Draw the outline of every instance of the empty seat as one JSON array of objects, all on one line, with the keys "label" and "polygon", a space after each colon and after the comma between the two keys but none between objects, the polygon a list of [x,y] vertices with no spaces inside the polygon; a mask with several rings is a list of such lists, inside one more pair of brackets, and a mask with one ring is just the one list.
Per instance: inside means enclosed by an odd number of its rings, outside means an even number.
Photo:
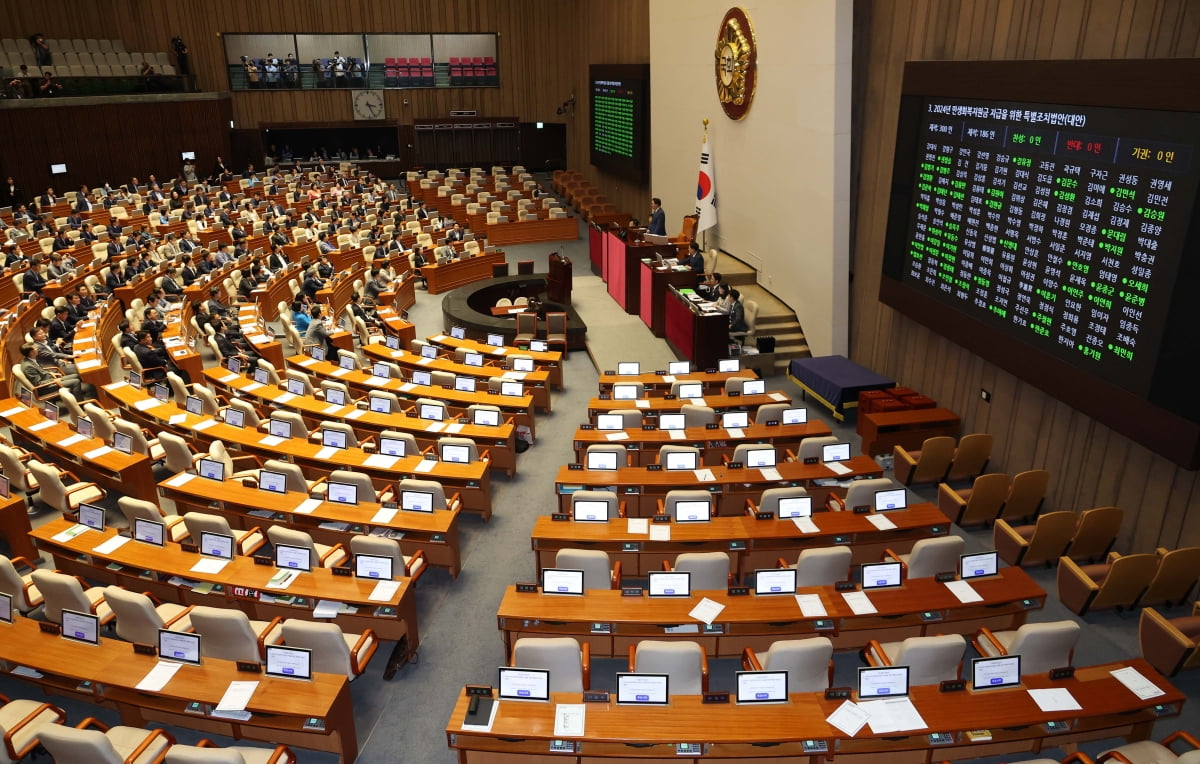
[{"label": "empty seat", "polygon": [[565,569],[584,571],[584,590],[619,589],[621,584],[621,561],[611,564],[607,553],[601,550],[590,550],[565,548],[557,551],[555,559],[555,567]]},{"label": "empty seat", "polygon": [[999,516],[1008,521],[1025,519],[1039,514],[1048,487],[1049,473],[1045,470],[1035,469],[1016,474],[1013,479]]},{"label": "empty seat", "polygon": [[[1200,761],[1200,739],[1186,731],[1181,730],[1170,734],[1161,743],[1145,740],[1125,744],[1101,754],[1097,761],[1104,762],[1123,762],[1127,764],[1196,764]],[[1172,747],[1180,741],[1187,743],[1192,749],[1178,755]]]},{"label": "empty seat", "polygon": [[1121,528],[1123,513],[1120,508],[1111,506],[1090,509],[1080,513],[1074,534],[1063,556],[1076,560],[1084,559],[1089,561],[1102,559],[1111,549]]},{"label": "empty seat", "polygon": [[[794,566],[797,571],[797,587],[831,586],[839,581],[848,580],[853,551],[847,545],[804,549],[800,552]],[[780,559],[780,567],[787,566],[786,560]]]},{"label": "empty seat", "polygon": [[351,681],[363,673],[369,661],[378,649],[379,643],[373,631],[368,627],[361,635],[344,633],[337,624],[326,622],[314,622],[289,618],[282,623],[283,642],[289,646],[309,649],[312,653],[312,668],[314,672],[345,675]]},{"label": "empty seat", "polygon": [[996,632],[986,628],[981,629],[972,640],[972,644],[982,657],[1015,654],[1021,655],[1021,675],[1046,674],[1050,669],[1071,665],[1073,651],[1081,630],[1079,624],[1073,621],[1057,621],[1059,622],[1025,624],[1016,630]]},{"label": "empty seat", "polygon": [[162,761],[166,751],[174,743],[174,738],[161,729],[148,730],[130,726],[118,726],[108,727],[88,716],[79,728],[59,724],[45,725],[39,731],[40,741],[56,762],[88,762],[92,764],[145,764]]},{"label": "empty seat", "polygon": [[939,510],[962,527],[991,523],[996,519],[1007,495],[1011,480],[1009,475],[1002,473],[993,473],[977,477],[970,488],[956,489],[944,482],[939,484],[938,497]]},{"label": "empty seat", "polygon": [[662,562],[664,569],[690,573],[690,587],[692,591],[725,590],[731,581],[730,558],[724,551],[710,552],[682,553],[677,556],[673,566],[667,561]]},{"label": "empty seat", "polygon": [[1003,519],[997,519],[993,529],[993,542],[1000,557],[1011,565],[1033,565],[1057,561],[1069,544],[1077,523],[1076,515],[1069,511],[1057,511],[1040,516],[1034,525],[1012,526]]},{"label": "empty seat", "polygon": [[993,435],[986,433],[973,433],[964,436],[960,439],[954,452],[953,458],[943,481],[950,483],[973,480],[984,472],[988,463],[993,444]]},{"label": "empty seat", "polygon": [[930,577],[943,572],[955,572],[958,568],[959,558],[963,554],[965,543],[962,537],[950,535],[942,537],[921,539],[915,542],[911,552],[907,554],[898,554],[888,549],[883,558],[901,561],[905,579]]},{"label": "empty seat", "polygon": [[1142,657],[1164,675],[1171,676],[1182,670],[1200,666],[1200,602],[1193,605],[1190,615],[1169,619],[1152,608],[1143,608],[1139,623],[1138,638]]},{"label": "empty seat", "polygon": [[568,637],[554,638],[522,637],[515,642],[512,649],[511,665],[520,668],[548,670],[550,674],[550,693],[580,693],[590,688],[590,656],[589,645]]},{"label": "empty seat", "polygon": [[1160,548],[1155,551],[1161,558],[1155,575],[1140,599],[1138,604],[1145,605],[1165,604],[1169,606],[1186,601],[1200,574],[1200,547],[1188,547],[1170,551]]},{"label": "empty seat", "polygon": [[907,486],[915,484],[933,483],[942,481],[952,461],[955,448],[954,438],[949,436],[941,436],[926,439],[919,450],[910,451],[899,445],[894,446],[893,450],[895,477],[901,483]]},{"label": "empty seat", "polygon": [[1077,614],[1082,615],[1090,610],[1132,607],[1148,586],[1159,565],[1159,558],[1151,553],[1122,556],[1113,552],[1105,563],[1080,566],[1067,556],[1060,557],[1057,575],[1058,595],[1064,606]]},{"label": "empty seat", "polygon": [[967,640],[960,634],[933,636],[911,637],[899,642],[882,643],[872,638],[862,655],[870,666],[904,665],[909,667],[909,685],[926,685],[959,678]]},{"label": "empty seat", "polygon": [[669,695],[699,695],[708,690],[708,670],[707,659],[703,649],[698,643],[690,641],[668,641],[644,640],[629,647],[629,670],[634,672],[667,674]]},{"label": "empty seat", "polygon": [[833,647],[832,641],[824,636],[796,640],[782,640],[774,642],[760,658],[751,647],[744,648],[742,660],[743,669],[756,671],[767,670],[776,671],[783,670],[788,672],[788,691],[798,693],[819,692],[828,688],[832,682],[834,667],[832,659]]}]

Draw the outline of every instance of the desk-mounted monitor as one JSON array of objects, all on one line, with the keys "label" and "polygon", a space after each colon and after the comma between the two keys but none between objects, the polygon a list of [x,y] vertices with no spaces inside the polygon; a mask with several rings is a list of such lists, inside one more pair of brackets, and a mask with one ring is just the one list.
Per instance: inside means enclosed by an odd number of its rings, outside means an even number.
[{"label": "desk-mounted monitor", "polygon": [[326,356],[324,348],[318,345],[314,345],[310,347],[309,353],[312,358],[317,361],[324,361]]},{"label": "desk-mounted monitor", "polygon": [[477,352],[468,352],[464,354],[463,361],[464,365],[475,367],[482,367],[484,364],[484,358],[482,354]]},{"label": "desk-mounted monitor", "polygon": [[462,375],[464,376],[455,376],[453,384],[453,389],[457,391],[472,393],[476,392],[476,381],[473,377]]},{"label": "desk-mounted monitor", "polygon": [[500,392],[502,396],[521,397],[524,395],[522,382],[516,381],[502,381],[500,384]]},{"label": "desk-mounted monitor", "polygon": [[747,396],[750,395],[761,395],[765,394],[765,380],[759,379],[745,381],[742,386],[742,394]]},{"label": "desk-mounted monitor", "polygon": [[307,547],[284,544],[275,544],[274,549],[275,566],[282,569],[306,571],[311,571],[311,552]]},{"label": "desk-mounted monitor", "polygon": [[61,614],[61,634],[63,638],[73,641],[91,645],[99,645],[99,620],[97,615],[66,609],[62,609]]},{"label": "desk-mounted monitor", "polygon": [[397,457],[402,457],[406,455],[406,441],[400,439],[383,436],[381,436],[379,442],[379,453],[383,455]]},{"label": "desk-mounted monitor", "polygon": [[530,669],[510,667],[500,667],[498,671],[498,696],[500,700],[521,701],[548,701],[550,697],[550,671],[542,669]]},{"label": "desk-mounted monitor", "polygon": [[909,666],[888,666],[886,667],[863,667],[858,669],[858,701],[865,700],[907,696],[909,691]]},{"label": "desk-mounted monitor", "polygon": [[79,435],[85,438],[92,438],[94,431],[93,425],[90,419],[86,417],[79,417],[76,421],[76,430]]},{"label": "desk-mounted monitor", "polygon": [[677,430],[681,431],[686,429],[686,418],[684,414],[678,413],[664,413],[659,415],[659,429],[664,431]]},{"label": "desk-mounted monitor", "polygon": [[369,410],[374,413],[389,414],[393,412],[393,403],[391,398],[387,396],[371,394],[368,398],[368,402]]},{"label": "desk-mounted monitor", "polygon": [[907,495],[906,490],[902,488],[876,491],[874,495],[874,506],[875,510],[880,512],[904,509],[907,505]]},{"label": "desk-mounted monitor", "polygon": [[170,398],[170,389],[166,384],[158,383],[153,386],[152,391],[153,397],[160,402],[166,403]]},{"label": "desk-mounted monitor", "polygon": [[420,355],[424,358],[433,359],[437,358],[438,352],[435,346],[427,344],[422,344],[420,347]]},{"label": "desk-mounted monitor", "polygon": [[530,350],[537,352],[544,352],[548,351],[548,343],[543,340],[535,340],[530,340]]},{"label": "desk-mounted monitor", "polygon": [[811,517],[812,513],[812,498],[809,496],[801,496],[797,497],[787,497],[778,499],[778,518],[785,519]]},{"label": "desk-mounted monitor", "polygon": [[291,422],[273,418],[268,421],[268,431],[271,436],[287,439],[292,438],[291,427]]},{"label": "desk-mounted monitor", "polygon": [[704,397],[703,384],[701,383],[688,382],[677,386],[677,394],[680,399],[696,399]]},{"label": "desk-mounted monitor", "polygon": [[736,675],[736,704],[760,704],[783,703],[788,702],[788,671],[738,671]]},{"label": "desk-mounted monitor", "polygon": [[337,482],[329,481],[327,485],[326,497],[329,502],[348,505],[357,505],[359,501],[357,484]]},{"label": "desk-mounted monitor", "polygon": [[664,706],[669,704],[669,674],[631,673],[621,672],[616,675],[617,685],[617,703],[621,705],[643,705]]},{"label": "desk-mounted monitor", "polygon": [[416,370],[412,372],[412,384],[420,386],[432,386],[432,377],[431,372],[422,370]]},{"label": "desk-mounted monitor", "polygon": [[635,384],[622,384],[618,383],[613,385],[612,390],[612,396],[613,400],[637,400],[639,395],[639,386]]},{"label": "desk-mounted monitor", "polygon": [[902,585],[902,562],[890,562],[870,563],[861,565],[862,587],[864,591],[875,589],[895,588]]},{"label": "desk-mounted monitor", "polygon": [[52,422],[57,422],[59,417],[59,409],[58,405],[50,401],[45,401],[42,406],[42,414],[45,419]]},{"label": "desk-mounted monitor", "polygon": [[202,659],[201,648],[202,635],[195,633],[180,632],[166,629],[159,629],[157,640],[158,655],[160,659],[169,661],[194,665],[199,665]]},{"label": "desk-mounted monitor", "polygon": [[140,542],[163,548],[166,540],[166,528],[165,523],[144,518],[136,517],[132,529],[132,538]]},{"label": "desk-mounted monitor", "polygon": [[197,396],[188,395],[185,400],[185,411],[190,414],[198,416],[203,415],[203,401]]},{"label": "desk-mounted monitor", "polygon": [[845,461],[851,458],[850,442],[841,442],[822,446],[821,461],[827,463]]},{"label": "desk-mounted monitor", "polygon": [[794,594],[797,586],[797,568],[789,568],[763,569],[755,571],[755,594],[762,596],[789,594]]},{"label": "desk-mounted monitor", "polygon": [[460,340],[466,339],[465,338],[466,331],[465,327],[459,326],[453,326],[450,331],[450,336],[455,339]]},{"label": "desk-mounted monitor", "polygon": [[0,593],[0,624],[9,624],[13,623],[14,613],[12,601],[12,596],[6,593]]},{"label": "desk-mounted monitor", "polygon": [[468,445],[448,444],[444,443],[440,445],[440,457],[441,461],[446,462],[466,464],[470,461],[470,449]]},{"label": "desk-mounted monitor", "polygon": [[393,350],[399,350],[400,348],[399,338],[396,336],[392,336],[390,335],[385,337],[385,345],[388,349]]},{"label": "desk-mounted monitor", "polygon": [[586,461],[585,465],[587,470],[609,470],[614,471],[618,469],[618,452],[612,451],[606,451],[594,450],[586,453]]},{"label": "desk-mounted monitor", "polygon": [[691,372],[691,365],[689,361],[674,361],[668,363],[668,374],[676,376],[690,374]]},{"label": "desk-mounted monitor", "polygon": [[1020,686],[1021,680],[1020,655],[1008,655],[996,657],[975,659],[972,663],[971,676],[971,688],[976,691],[981,690]]},{"label": "desk-mounted monitor", "polygon": [[960,579],[965,580],[977,578],[994,576],[998,574],[998,553],[994,551],[971,554],[964,554],[960,556]]},{"label": "desk-mounted monitor", "polygon": [[610,414],[598,414],[596,420],[598,430],[616,431],[624,429],[624,417],[620,414]]},{"label": "desk-mounted monitor", "polygon": [[113,446],[115,450],[126,455],[132,455],[132,438],[127,433],[119,432],[114,432],[113,439]]},{"label": "desk-mounted monitor", "polygon": [[694,470],[698,468],[698,453],[695,451],[683,451],[679,452],[669,451],[662,455],[664,459],[664,466],[667,471],[681,471]]},{"label": "desk-mounted monitor", "polygon": [[253,380],[257,383],[263,385],[270,384],[270,376],[268,370],[259,366],[253,373]]},{"label": "desk-mounted monitor", "polygon": [[690,597],[690,573],[675,571],[652,571],[647,573],[648,581],[648,597]]},{"label": "desk-mounted monitor", "polygon": [[141,389],[143,385],[143,381],[141,372],[131,371],[128,378],[128,382],[130,386],[136,389]]},{"label": "desk-mounted monitor", "polygon": [[704,500],[683,500],[674,502],[674,520],[681,523],[694,522],[708,522],[711,518],[711,502]]},{"label": "desk-mounted monitor", "polygon": [[[21,404],[28,407],[32,405],[32,392],[26,387],[22,386],[18,386],[18,399]],[[130,386],[140,387],[140,374],[138,384],[135,386],[133,382],[133,376],[136,372],[130,372]]]},{"label": "desk-mounted monitor", "polygon": [[232,535],[206,532],[200,532],[199,549],[201,554],[224,559],[232,559],[235,548],[235,540]]},{"label": "desk-mounted monitor", "polygon": [[746,449],[743,463],[746,467],[759,468],[772,468],[776,466],[777,460],[777,455],[774,447]]},{"label": "desk-mounted monitor", "polygon": [[603,500],[578,500],[573,502],[572,507],[573,519],[578,522],[606,522],[609,520],[608,513],[608,502]]},{"label": "desk-mounted monitor", "polygon": [[223,461],[205,458],[201,458],[197,464],[197,474],[202,477],[216,481],[225,481],[225,465]]},{"label": "desk-mounted monitor", "polygon": [[721,427],[725,429],[741,429],[749,426],[749,412],[743,411],[736,411],[734,412],[726,412],[721,415]]},{"label": "desk-mounted monitor", "polygon": [[323,446],[339,449],[346,449],[348,445],[347,433],[343,431],[327,428],[321,428],[321,441]]},{"label": "desk-mounted monitor", "polygon": [[445,410],[443,406],[439,404],[420,404],[418,414],[420,419],[436,421],[443,421]]},{"label": "desk-mounted monitor", "polygon": [[226,424],[240,429],[244,427],[245,413],[241,410],[233,408],[227,408],[223,413],[223,417]]},{"label": "desk-mounted monitor", "polygon": [[492,409],[477,408],[473,410],[473,424],[481,426],[498,426],[500,423],[500,412]]},{"label": "desk-mounted monitor", "polygon": [[584,595],[584,570],[545,568],[542,572],[542,594],[568,595]]},{"label": "desk-mounted monitor", "polygon": [[273,493],[280,494],[284,494],[287,492],[286,481],[286,474],[267,470],[262,470],[259,474],[258,487],[262,490]]},{"label": "desk-mounted monitor", "polygon": [[355,577],[379,580],[394,580],[394,557],[383,555],[357,554],[355,558]]},{"label": "desk-mounted monitor", "polygon": [[727,373],[737,372],[741,370],[740,360],[736,358],[732,358],[728,359],[720,359],[718,362],[718,372]]},{"label": "desk-mounted monitor", "polygon": [[781,423],[785,425],[796,424],[805,424],[807,421],[807,408],[788,408],[783,411],[781,419]]},{"label": "desk-mounted monitor", "polygon": [[340,368],[349,371],[355,370],[357,366],[357,360],[352,354],[342,353],[338,357],[338,364]]},{"label": "desk-mounted monitor", "polygon": [[235,374],[240,374],[242,363],[240,357],[232,356],[228,358],[227,357],[225,365],[229,371]]},{"label": "desk-mounted monitor", "polygon": [[617,374],[624,376],[636,376],[640,374],[640,363],[635,361],[631,362],[625,361],[617,362]]},{"label": "desk-mounted monitor", "polygon": [[534,359],[527,357],[521,357],[513,357],[510,362],[513,371],[525,373],[532,373],[535,369]]},{"label": "desk-mounted monitor", "polygon": [[266,654],[266,664],[264,673],[268,676],[281,678],[307,680],[312,680],[312,665],[311,650],[304,648],[298,648],[273,645],[269,645],[265,648]]},{"label": "desk-mounted monitor", "polygon": [[374,377],[385,379],[390,378],[390,369],[385,363],[374,363],[371,368],[370,374]]},{"label": "desk-mounted monitor", "polygon": [[486,344],[493,347],[500,347],[505,344],[503,336],[499,334],[488,333],[486,339]]},{"label": "desk-mounted monitor", "polygon": [[407,490],[400,490],[400,506],[402,510],[429,513],[434,512],[434,494],[429,491]]},{"label": "desk-mounted monitor", "polygon": [[78,511],[78,515],[79,523],[94,530],[101,531],[105,530],[105,510],[101,507],[91,504],[84,503],[79,506]]}]

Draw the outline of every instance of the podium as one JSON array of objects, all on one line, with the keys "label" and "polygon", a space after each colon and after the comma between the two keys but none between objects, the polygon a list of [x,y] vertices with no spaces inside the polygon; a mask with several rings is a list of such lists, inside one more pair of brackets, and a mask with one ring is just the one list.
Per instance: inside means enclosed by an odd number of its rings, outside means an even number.
[{"label": "podium", "polygon": [[547,298],[549,302],[557,303],[565,307],[571,305],[573,278],[573,267],[569,258],[561,256],[556,252],[550,254],[547,284]]}]

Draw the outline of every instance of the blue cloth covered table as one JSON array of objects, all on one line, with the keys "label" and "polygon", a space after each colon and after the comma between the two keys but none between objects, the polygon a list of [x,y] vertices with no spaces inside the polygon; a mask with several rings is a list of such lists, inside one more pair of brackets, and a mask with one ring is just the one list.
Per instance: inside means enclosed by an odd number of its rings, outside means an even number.
[{"label": "blue cloth covered table", "polygon": [[844,419],[845,409],[857,405],[858,393],[865,390],[883,389],[894,386],[894,381],[857,364],[840,355],[795,359],[789,363],[789,377],[801,387],[807,394],[811,394],[830,410],[838,420]]}]

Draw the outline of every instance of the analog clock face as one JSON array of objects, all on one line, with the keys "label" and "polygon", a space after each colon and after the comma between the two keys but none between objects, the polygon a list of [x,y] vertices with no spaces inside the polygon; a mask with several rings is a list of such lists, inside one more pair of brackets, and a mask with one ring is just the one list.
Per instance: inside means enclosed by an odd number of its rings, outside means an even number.
[{"label": "analog clock face", "polygon": [[384,101],[382,96],[378,91],[368,90],[355,91],[352,97],[352,106],[355,119],[363,120],[384,119]]},{"label": "analog clock face", "polygon": [[730,119],[740,120],[748,113],[755,91],[757,76],[757,50],[753,29],[748,17],[743,9],[736,7],[728,11],[721,23],[714,53],[715,63],[715,81],[718,98],[723,110]]}]

